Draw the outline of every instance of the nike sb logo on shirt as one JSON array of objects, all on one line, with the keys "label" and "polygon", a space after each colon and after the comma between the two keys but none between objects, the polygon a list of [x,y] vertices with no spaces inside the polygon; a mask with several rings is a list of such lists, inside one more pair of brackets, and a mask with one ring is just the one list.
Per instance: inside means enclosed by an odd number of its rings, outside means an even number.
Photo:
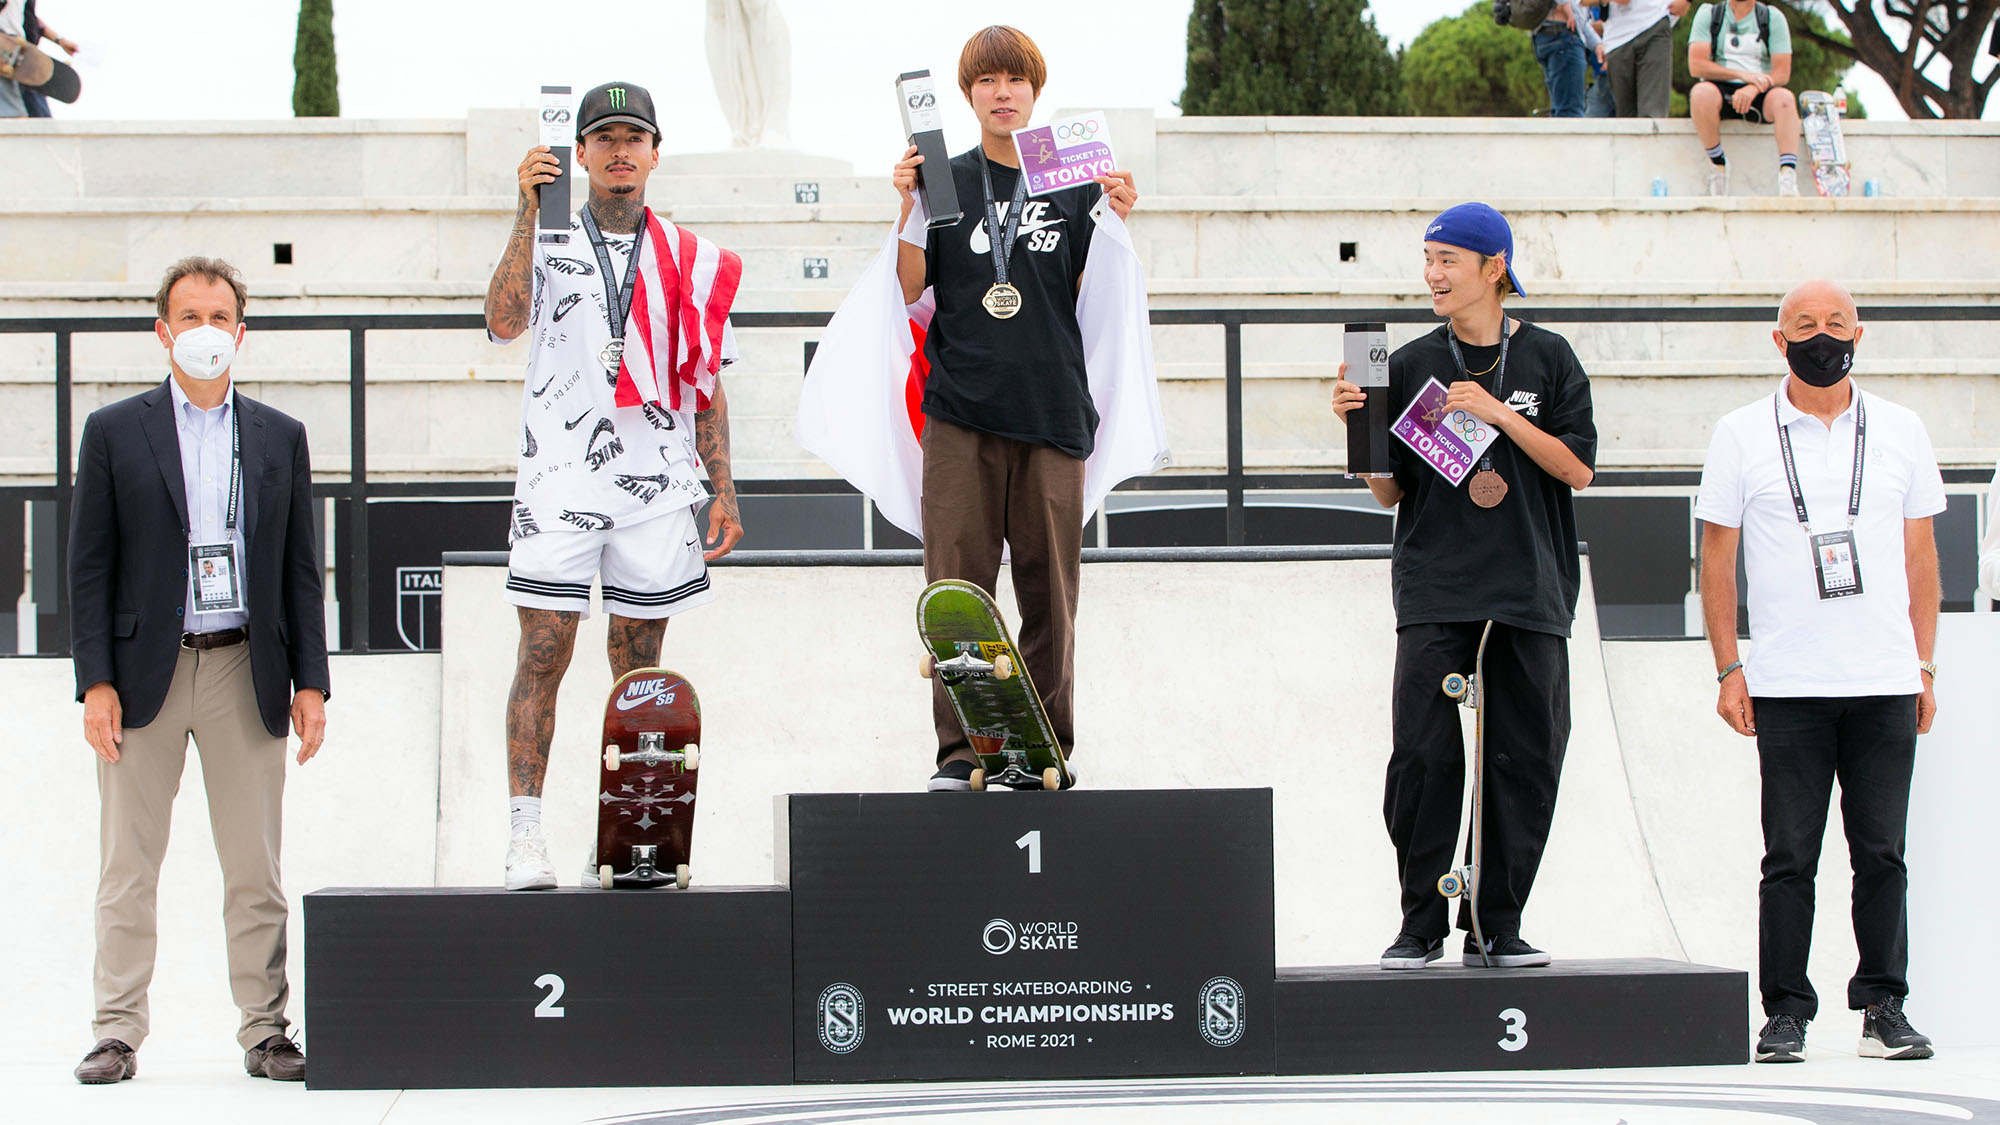
[{"label": "nike sb logo on shirt", "polygon": [[1506,405],[1511,409],[1521,414],[1525,417],[1539,418],[1540,399],[1538,393],[1517,390],[1510,395]]},{"label": "nike sb logo on shirt", "polygon": [[[1023,245],[1031,252],[1052,253],[1060,246],[1063,231],[1059,228],[1067,221],[1059,214],[1051,218],[1051,204],[1045,200],[1029,200],[1023,207],[1017,234],[1018,244]],[[969,242],[970,250],[976,255],[990,255],[991,242],[984,222],[979,222],[973,228]],[[1011,200],[997,204],[1000,220],[1004,227]]]}]

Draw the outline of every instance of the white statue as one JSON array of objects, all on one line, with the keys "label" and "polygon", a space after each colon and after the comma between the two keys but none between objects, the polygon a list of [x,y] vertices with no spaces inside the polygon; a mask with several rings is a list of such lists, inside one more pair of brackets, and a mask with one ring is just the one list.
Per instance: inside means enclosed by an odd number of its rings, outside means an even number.
[{"label": "white statue", "polygon": [[707,0],[706,49],[718,98],[730,127],[732,148],[784,147],[788,130],[789,86],[789,37],[777,0]]}]

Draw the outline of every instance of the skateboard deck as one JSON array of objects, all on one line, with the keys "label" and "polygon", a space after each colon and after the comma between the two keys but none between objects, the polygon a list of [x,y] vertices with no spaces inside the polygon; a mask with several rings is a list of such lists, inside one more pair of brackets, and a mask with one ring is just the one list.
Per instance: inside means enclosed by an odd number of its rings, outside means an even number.
[{"label": "skateboard deck", "polygon": [[662,668],[644,668],[627,673],[614,684],[606,705],[601,742],[599,816],[595,855],[600,887],[674,885],[684,890],[689,884],[689,863],[699,766],[700,706],[696,692],[683,676]]},{"label": "skateboard deck", "polygon": [[1841,112],[1834,96],[1822,91],[1808,91],[1799,96],[1803,130],[1812,161],[1816,188],[1821,197],[1847,197],[1850,191],[1851,171],[1841,123]]},{"label": "skateboard deck", "polygon": [[71,65],[48,55],[36,46],[15,35],[0,33],[0,78],[11,79],[23,87],[34,89],[48,97],[67,103],[75,102],[80,93],[80,77]]},{"label": "skateboard deck", "polygon": [[1442,875],[1438,881],[1438,891],[1447,898],[1463,898],[1483,964],[1490,964],[1478,913],[1478,899],[1481,879],[1483,787],[1485,767],[1484,727],[1486,711],[1483,657],[1493,626],[1489,620],[1484,627],[1476,653],[1473,674],[1469,677],[1455,671],[1443,680],[1443,691],[1449,697],[1474,711],[1474,748],[1471,766],[1472,790],[1466,864]]},{"label": "skateboard deck", "polygon": [[920,674],[941,683],[980,763],[971,780],[975,790],[996,784],[1020,788],[1063,789],[1075,782],[1043,705],[1008,630],[991,598],[973,583],[949,579],[931,583],[920,597],[917,612],[917,630],[927,649],[920,663]]}]

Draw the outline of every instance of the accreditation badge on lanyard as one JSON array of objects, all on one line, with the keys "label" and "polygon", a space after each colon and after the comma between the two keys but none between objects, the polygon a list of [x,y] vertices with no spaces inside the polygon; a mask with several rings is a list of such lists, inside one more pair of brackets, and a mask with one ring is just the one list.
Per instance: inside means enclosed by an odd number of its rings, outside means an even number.
[{"label": "accreditation badge on lanyard", "polygon": [[225,537],[219,541],[195,542],[190,531],[189,564],[196,612],[205,613],[239,611],[245,609],[241,581],[242,562],[235,539],[241,488],[240,425],[232,408],[232,458],[229,495],[227,504]]},{"label": "accreditation badge on lanyard", "polygon": [[1779,415],[1777,399],[1773,400],[1783,463],[1796,515],[1807,535],[1820,599],[1830,600],[1864,593],[1854,528],[1858,516],[1862,492],[1865,448],[1865,410],[1856,389],[1855,394],[1855,442],[1847,525],[1841,532],[1813,533],[1799,481],[1795,459],[1788,432]]}]

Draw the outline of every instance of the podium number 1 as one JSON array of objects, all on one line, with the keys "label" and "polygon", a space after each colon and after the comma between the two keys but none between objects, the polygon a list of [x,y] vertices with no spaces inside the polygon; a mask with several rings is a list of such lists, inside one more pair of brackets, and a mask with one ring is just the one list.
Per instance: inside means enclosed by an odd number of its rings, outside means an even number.
[{"label": "podium number 1", "polygon": [[547,993],[535,1008],[534,1015],[538,1018],[563,1018],[565,1014],[564,1008],[557,1003],[561,998],[566,987],[561,976],[551,973],[542,975],[535,980],[534,984],[537,989],[546,989]]},{"label": "podium number 1", "polygon": [[1017,848],[1026,850],[1028,854],[1028,874],[1042,874],[1041,830],[1031,830],[1015,841]]}]

